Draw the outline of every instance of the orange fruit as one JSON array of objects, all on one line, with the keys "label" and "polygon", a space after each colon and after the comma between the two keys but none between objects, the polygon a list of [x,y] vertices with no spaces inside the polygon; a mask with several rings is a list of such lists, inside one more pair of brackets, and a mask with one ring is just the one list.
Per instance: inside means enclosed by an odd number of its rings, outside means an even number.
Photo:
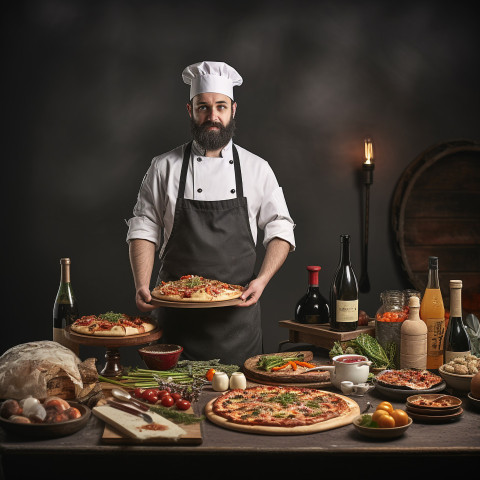
[{"label": "orange fruit", "polygon": [[379,421],[379,418],[384,415],[389,415],[389,413],[385,410],[381,409],[377,409],[372,415],[372,421],[376,422],[378,425]]},{"label": "orange fruit", "polygon": [[395,420],[391,415],[387,413],[388,414],[380,415],[378,420],[377,423],[380,428],[391,428],[395,427]]},{"label": "orange fruit", "polygon": [[384,401],[378,405],[376,409],[379,410],[379,409],[386,410],[387,412],[391,414],[394,410],[394,409],[393,405],[390,402]]},{"label": "orange fruit", "polygon": [[395,421],[395,425],[396,427],[403,426],[408,424],[409,420],[408,414],[403,410],[399,409],[395,409],[391,414]]}]

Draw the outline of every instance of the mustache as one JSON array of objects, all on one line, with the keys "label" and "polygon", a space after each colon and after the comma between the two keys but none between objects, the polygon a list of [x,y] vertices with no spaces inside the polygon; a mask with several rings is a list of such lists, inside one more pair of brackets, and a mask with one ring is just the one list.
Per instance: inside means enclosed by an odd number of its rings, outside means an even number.
[{"label": "mustache", "polygon": [[199,128],[205,128],[214,127],[221,128],[219,129],[225,128],[224,125],[219,122],[210,121],[206,121],[200,125],[199,124]]}]

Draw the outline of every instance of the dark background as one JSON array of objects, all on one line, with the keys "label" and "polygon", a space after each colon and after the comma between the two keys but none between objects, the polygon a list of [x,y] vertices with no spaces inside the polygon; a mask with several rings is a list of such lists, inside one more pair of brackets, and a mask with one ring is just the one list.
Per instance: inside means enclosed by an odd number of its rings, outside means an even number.
[{"label": "dark background", "polygon": [[[31,2],[19,1],[2,10],[3,74],[2,185],[3,203],[3,322],[0,353],[18,343],[51,338],[53,304],[59,281],[61,256],[72,258],[72,281],[82,314],[117,312],[136,313],[134,290],[125,237],[140,183],[153,157],[189,140],[187,112],[188,87],[180,79],[184,66],[203,60],[225,61],[238,69],[245,83],[235,91],[238,105],[236,142],[271,162],[296,224],[297,249],[265,290],[262,300],[265,351],[277,351],[278,343],[289,336],[277,321],[292,318],[296,302],[307,289],[306,264],[321,264],[320,289],[326,297],[339,256],[339,234],[351,234],[353,265],[360,277],[363,194],[361,176],[364,136],[373,136],[376,162],[371,202],[369,272],[372,290],[360,296],[360,307],[372,317],[380,304],[379,294],[386,289],[410,288],[392,246],[390,219],[391,198],[403,170],[423,151],[435,144],[456,139],[478,140],[480,112],[478,54],[480,31],[470,2],[450,2],[320,1],[197,2],[48,0]],[[125,365],[139,361],[135,347],[121,349]],[[104,349],[81,349],[81,357],[93,354],[102,360]]]}]

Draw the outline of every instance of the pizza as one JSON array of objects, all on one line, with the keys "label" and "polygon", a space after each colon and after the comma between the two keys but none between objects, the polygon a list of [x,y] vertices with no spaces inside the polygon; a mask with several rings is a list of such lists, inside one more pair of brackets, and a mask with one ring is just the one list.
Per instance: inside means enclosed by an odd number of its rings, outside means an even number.
[{"label": "pizza", "polygon": [[442,382],[443,381],[441,377],[427,370],[407,369],[402,369],[400,370],[386,370],[380,373],[376,377],[377,381],[387,386],[399,388],[405,388],[417,390],[426,390]]},{"label": "pizza", "polygon": [[90,315],[84,316],[74,321],[70,328],[73,332],[86,335],[103,336],[130,336],[150,332],[156,328],[156,324],[154,320],[149,317],[145,317],[133,316],[119,313],[107,312],[109,313],[98,315]]},{"label": "pizza", "polygon": [[217,280],[208,279],[201,276],[193,275],[185,275],[178,280],[163,282],[153,289],[152,296],[158,299],[170,301],[187,302],[216,302],[234,299],[240,297],[245,288],[239,285],[230,284]]},{"label": "pizza", "polygon": [[295,427],[312,425],[332,419],[349,415],[352,408],[346,400],[337,394],[314,389],[299,387],[273,386],[257,386],[248,388],[231,390],[218,397],[212,404],[212,412],[230,422],[242,425],[276,427]]}]

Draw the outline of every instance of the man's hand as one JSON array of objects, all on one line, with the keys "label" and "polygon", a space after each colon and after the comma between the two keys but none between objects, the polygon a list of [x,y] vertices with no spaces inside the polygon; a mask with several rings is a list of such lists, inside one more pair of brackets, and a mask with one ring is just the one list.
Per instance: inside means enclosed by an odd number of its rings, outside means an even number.
[{"label": "man's hand", "polygon": [[259,299],[266,285],[263,281],[256,278],[250,282],[247,288],[243,293],[240,298],[245,301],[237,305],[241,307],[246,307],[255,304]]},{"label": "man's hand", "polygon": [[262,294],[264,289],[273,276],[279,269],[287,257],[290,250],[290,244],[282,239],[274,238],[267,244],[266,254],[261,267],[258,277],[251,281],[246,289],[240,298],[246,301],[237,305],[241,307],[247,307],[256,303]]},{"label": "man's hand", "polygon": [[157,308],[157,307],[151,304],[151,295],[149,289],[145,287],[142,287],[137,290],[135,299],[136,301],[136,305],[139,310],[143,312],[149,312]]}]

